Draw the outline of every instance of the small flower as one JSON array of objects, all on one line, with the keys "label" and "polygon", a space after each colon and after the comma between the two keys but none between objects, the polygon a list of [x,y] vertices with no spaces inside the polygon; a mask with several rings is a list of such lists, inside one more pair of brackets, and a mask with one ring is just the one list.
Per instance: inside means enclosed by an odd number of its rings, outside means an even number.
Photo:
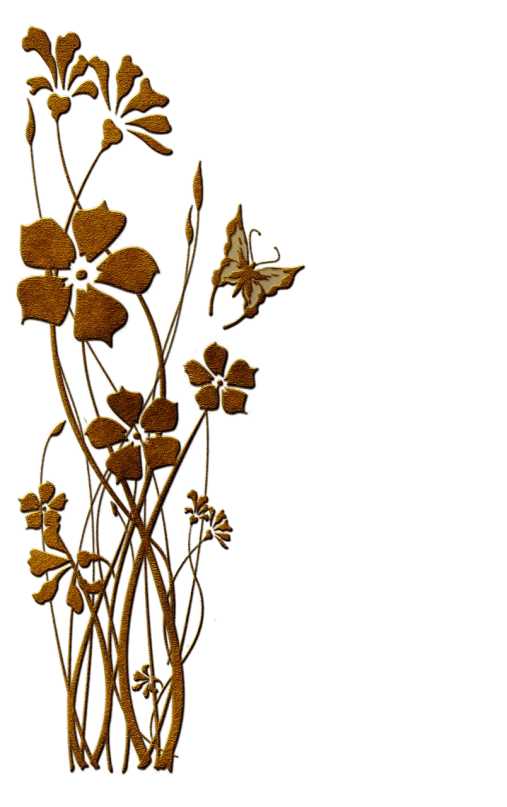
[{"label": "small flower", "polygon": [[149,674],[150,664],[146,664],[142,666],[142,672],[136,671],[134,672],[133,677],[134,681],[140,682],[132,686],[132,690],[137,692],[143,689],[143,694],[146,699],[148,698],[150,691],[157,695],[157,682],[163,685],[161,680]]},{"label": "small flower", "polygon": [[87,61],[97,77],[106,110],[113,113],[114,118],[107,118],[103,121],[101,148],[119,142],[123,137],[123,132],[133,135],[153,151],[164,156],[175,150],[152,135],[168,135],[172,128],[166,115],[159,112],[152,112],[148,115],[123,119],[132,112],[147,112],[151,109],[160,109],[166,105],[169,99],[168,95],[153,89],[149,77],[144,75],[139,82],[137,92],[130,96],[120,110],[120,106],[130,93],[137,79],[143,73],[143,68],[132,60],[130,53],[125,53],[121,58],[119,66],[114,75],[114,103],[111,107],[110,79],[111,65],[104,59],[100,59],[96,54]]},{"label": "small flower", "polygon": [[21,41],[21,46],[24,51],[35,51],[40,60],[47,68],[50,75],[29,76],[26,80],[29,95],[33,96],[44,90],[48,90],[49,94],[46,99],[46,105],[52,118],[56,122],[60,116],[67,112],[70,106],[71,99],[78,95],[86,95],[94,101],[99,93],[99,89],[93,79],[88,78],[81,82],[70,92],[72,86],[76,79],[83,75],[89,67],[89,61],[83,53],[79,53],[70,68],[74,55],[81,45],[79,35],[74,31],[68,31],[64,34],[58,34],[52,47],[48,32],[43,28],[37,25],[29,25]]},{"label": "small flower", "polygon": [[[228,355],[227,350],[215,343],[207,347],[204,353],[204,359],[209,371],[198,362],[194,360],[187,362],[184,367],[192,385],[201,387],[195,397],[202,410],[217,410],[220,405],[219,390],[225,382],[228,386],[223,389],[221,394],[222,406],[225,412],[229,414],[246,413],[244,408],[247,398],[246,394],[234,387],[251,388],[255,387],[255,375],[257,368],[251,368],[246,361],[240,359],[233,363],[224,379],[220,378],[224,376]],[[216,384],[211,383],[216,380]]]},{"label": "small flower", "polygon": [[52,549],[63,551],[64,547],[59,534],[61,516],[59,511],[63,510],[67,501],[64,492],[55,496],[55,486],[50,482],[46,482],[39,487],[39,497],[34,493],[29,493],[20,500],[20,511],[26,514],[27,529],[41,529],[44,523],[45,529],[43,533],[44,542]]},{"label": "small flower", "polygon": [[153,470],[174,465],[180,453],[181,438],[165,434],[173,430],[178,418],[178,402],[167,398],[157,398],[148,405],[139,419],[143,404],[143,393],[128,389],[122,385],[117,392],[110,392],[106,397],[106,402],[109,408],[126,426],[112,418],[101,415],[90,421],[85,430],[85,436],[91,448],[105,448],[124,441],[127,436],[127,425],[133,429],[133,439],[126,445],[116,449],[106,457],[105,467],[112,472],[119,482],[125,479],[140,479],[142,475],[141,447],[146,465]]},{"label": "small flower", "polygon": [[[24,278],[18,285],[17,296],[22,308],[22,321],[33,319],[59,326],[65,319],[71,302],[72,286],[65,286],[65,278],[57,276],[57,272],[70,270],[76,258],[76,249],[71,238],[55,220],[43,218],[21,228],[20,250],[23,261],[28,267],[45,270],[45,276]],[[128,318],[128,311],[121,302],[88,283],[86,289],[77,289],[74,325],[74,336],[78,341],[102,340],[112,347],[113,334],[124,326]],[[136,294],[142,294],[147,291],[159,269],[153,257],[141,247],[125,247],[107,255],[96,267],[98,273],[95,282]],[[95,208],[77,211],[71,223],[79,254],[90,262],[102,255],[113,244],[125,227],[126,216],[118,211],[110,210],[104,201]],[[86,279],[88,273],[80,268],[76,273],[76,280]]]},{"label": "small flower", "polygon": [[204,495],[199,497],[195,490],[191,490],[186,497],[191,499],[193,503],[193,508],[187,507],[185,509],[185,513],[190,515],[190,524],[193,525],[197,523],[199,519],[205,521],[209,520],[208,512],[209,508],[207,504],[208,500],[208,497]]},{"label": "small flower", "polygon": [[208,529],[204,537],[204,540],[208,540],[215,537],[224,549],[229,549],[225,542],[230,542],[230,537],[229,533],[233,531],[232,527],[228,524],[227,517],[223,510],[217,513],[211,506],[209,509],[209,521],[210,529]]}]

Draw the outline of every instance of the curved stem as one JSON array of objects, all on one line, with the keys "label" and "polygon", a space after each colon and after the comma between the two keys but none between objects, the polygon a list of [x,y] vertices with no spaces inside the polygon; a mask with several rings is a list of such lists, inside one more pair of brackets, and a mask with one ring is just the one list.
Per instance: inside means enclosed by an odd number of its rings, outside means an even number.
[{"label": "curved stem", "polygon": [[79,189],[74,202],[69,213],[66,223],[65,228],[65,232],[67,232],[76,206],[77,200],[79,200],[81,194],[87,181],[104,149],[101,148],[90,167]]},{"label": "curved stem", "polygon": [[238,319],[230,323],[223,326],[223,329],[226,330],[238,324],[245,318],[245,314],[243,313]]},{"label": "curved stem", "polygon": [[56,123],[57,136],[59,151],[63,168],[68,184],[75,202],[81,210],[82,206],[79,201],[76,195],[69,175],[66,163],[63,152],[60,133],[59,120],[57,120]]},{"label": "curved stem", "polygon": [[164,361],[162,348],[158,332],[151,312],[142,294],[138,294],[136,295],[139,300],[149,323],[153,337],[157,354],[158,364],[158,377],[160,381],[160,394],[162,398],[166,398],[166,378]]},{"label": "curved stem", "polygon": [[30,150],[31,160],[32,172],[34,187],[36,198],[37,207],[39,215],[39,218],[42,218],[42,215],[39,198],[36,177],[33,150],[33,146],[30,142]]}]

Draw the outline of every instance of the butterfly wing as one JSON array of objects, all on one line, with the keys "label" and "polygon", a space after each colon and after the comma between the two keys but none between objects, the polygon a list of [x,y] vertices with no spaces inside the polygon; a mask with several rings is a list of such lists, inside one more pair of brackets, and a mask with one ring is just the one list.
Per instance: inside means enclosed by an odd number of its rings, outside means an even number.
[{"label": "butterfly wing", "polygon": [[210,301],[210,317],[212,314],[214,296],[218,287],[228,284],[237,285],[238,274],[248,263],[249,258],[248,243],[242,219],[242,206],[239,204],[237,214],[229,223],[226,228],[227,241],[224,246],[224,257],[220,265],[220,268],[213,273],[212,278],[213,289]]},{"label": "butterfly wing", "polygon": [[276,295],[279,290],[289,288],[292,286],[295,276],[305,266],[286,268],[275,266],[274,266],[255,271],[255,276],[250,279],[244,284],[242,289],[244,304],[244,317],[251,318],[257,314],[259,307],[264,301],[266,297],[270,297]]}]

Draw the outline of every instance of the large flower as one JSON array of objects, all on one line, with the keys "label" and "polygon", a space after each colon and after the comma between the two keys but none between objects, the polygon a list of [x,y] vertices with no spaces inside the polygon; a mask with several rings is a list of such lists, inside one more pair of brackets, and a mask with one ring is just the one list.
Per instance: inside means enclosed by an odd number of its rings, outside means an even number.
[{"label": "large flower", "polygon": [[[146,116],[125,118],[133,112],[147,112],[151,109],[162,109],[169,100],[169,95],[154,89],[148,76],[141,78],[136,93],[127,98],[143,70],[141,66],[132,60],[130,53],[124,53],[114,75],[114,102],[112,106],[110,89],[111,67],[107,59],[102,59],[96,54],[88,59],[88,63],[97,77],[105,107],[108,111],[113,113],[114,118],[106,118],[103,122],[102,134],[104,142],[108,141],[119,142],[123,137],[123,131],[136,137],[153,151],[164,156],[175,150],[152,135],[168,135],[172,128],[166,115],[159,112],[152,112]],[[107,126],[107,133],[103,130]]]},{"label": "large flower", "polygon": [[[176,438],[163,436],[164,433],[175,430],[178,420],[178,404],[163,398],[156,398],[144,411],[138,424],[144,401],[141,393],[128,391],[122,386],[119,391],[108,396],[107,401],[113,412],[131,428],[138,425],[134,438],[141,441],[146,463],[151,470],[169,466],[174,466],[180,453],[180,443]],[[106,466],[116,477],[117,483],[128,480],[139,480],[142,476],[142,468],[140,447],[132,442],[111,453],[106,462]],[[86,431],[86,435],[94,448],[99,449],[125,442],[127,438],[126,428],[116,420],[106,417],[98,417],[91,422]],[[139,428],[145,431],[144,438],[139,432]]]},{"label": "large flower", "polygon": [[223,378],[228,357],[228,351],[214,342],[204,350],[204,359],[209,371],[198,362],[194,360],[187,362],[184,367],[192,385],[201,387],[194,397],[202,410],[217,410],[220,405],[220,397],[219,390],[225,384],[229,385],[222,389],[221,397],[223,410],[229,414],[246,413],[244,407],[248,396],[235,387],[252,389],[255,385],[255,374],[258,368],[251,368],[246,361],[239,359],[232,364],[226,376]]},{"label": "large flower", "polygon": [[[46,217],[21,228],[21,255],[25,264],[32,268],[45,270],[45,275],[26,278],[18,284],[17,295],[22,307],[22,321],[33,319],[59,326],[63,323],[70,305],[72,286],[66,286],[64,278],[58,276],[58,272],[69,270],[76,257],[76,249],[71,238],[55,220]],[[146,292],[159,269],[153,257],[144,249],[137,247],[126,247],[110,254],[109,247],[124,229],[127,218],[123,213],[109,210],[104,200],[97,208],[77,211],[71,223],[80,256],[85,256],[89,263],[107,251],[107,256],[96,268],[100,272],[95,282],[137,294]],[[78,289],[76,293],[76,307],[74,323],[74,337],[80,341],[102,340],[112,347],[112,336],[127,322],[128,312],[123,304],[88,283],[86,289]],[[87,279],[87,270],[77,269],[75,277],[80,281]]]},{"label": "large flower", "polygon": [[53,119],[56,120],[69,109],[71,99],[78,95],[86,95],[94,101],[99,93],[99,89],[93,79],[88,78],[81,82],[70,92],[72,86],[76,80],[85,73],[89,66],[89,61],[83,53],[79,53],[70,67],[74,55],[80,46],[79,35],[74,31],[68,31],[64,34],[58,34],[52,47],[48,32],[43,28],[37,25],[29,25],[21,41],[21,46],[24,51],[34,51],[49,71],[49,76],[42,74],[35,76],[29,76],[26,80],[29,95],[33,96],[37,93],[46,90],[50,93],[46,99],[46,104]]}]

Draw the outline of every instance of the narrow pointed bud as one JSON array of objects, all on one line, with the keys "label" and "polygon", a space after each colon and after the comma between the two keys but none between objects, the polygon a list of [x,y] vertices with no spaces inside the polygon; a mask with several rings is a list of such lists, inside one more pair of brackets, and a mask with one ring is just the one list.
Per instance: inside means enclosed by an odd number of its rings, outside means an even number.
[{"label": "narrow pointed bud", "polygon": [[202,205],[203,195],[203,184],[201,168],[201,163],[200,161],[194,178],[193,185],[193,191],[196,207],[199,212]]},{"label": "narrow pointed bud", "polygon": [[28,123],[26,129],[26,137],[28,142],[30,146],[32,145],[35,133],[35,121],[33,111],[29,99],[27,101],[29,108],[29,112]]},{"label": "narrow pointed bud", "polygon": [[111,500],[111,506],[113,514],[116,517],[118,517],[118,510],[117,505],[113,502]]},{"label": "narrow pointed bud", "polygon": [[66,421],[65,420],[61,422],[52,430],[50,437],[58,436],[62,431],[65,425]]},{"label": "narrow pointed bud", "polygon": [[192,243],[194,236],[194,234],[191,219],[192,205],[189,210],[186,222],[185,228],[185,232],[188,245]]}]

